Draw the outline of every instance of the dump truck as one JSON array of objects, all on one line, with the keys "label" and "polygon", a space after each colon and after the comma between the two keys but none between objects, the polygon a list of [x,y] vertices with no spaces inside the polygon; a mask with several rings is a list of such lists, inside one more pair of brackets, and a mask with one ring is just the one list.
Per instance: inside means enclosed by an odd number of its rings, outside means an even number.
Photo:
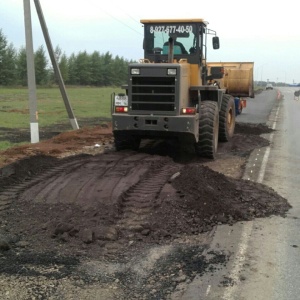
[{"label": "dump truck", "polygon": [[[211,35],[212,49],[219,49],[220,42],[215,30],[208,29],[208,23],[203,19],[148,19],[141,21],[144,28],[144,38],[143,43],[144,57],[137,63],[130,63],[128,67],[128,82],[122,86],[125,92],[112,95],[112,123],[115,146],[117,151],[128,148],[138,149],[142,139],[166,139],[177,138],[180,143],[193,145],[196,153],[200,156],[215,159],[218,147],[218,142],[227,142],[233,137],[235,125],[235,100],[236,90],[230,95],[231,89],[221,85],[226,82],[218,72],[209,73],[210,69],[207,62],[208,39]],[[237,89],[242,86],[236,83]],[[215,78],[220,84],[214,83]]]},{"label": "dump truck", "polygon": [[[218,85],[218,88],[225,89],[227,93],[233,96],[235,101],[235,111],[237,115],[241,114],[244,107],[246,107],[247,99],[245,98],[255,98],[254,89],[254,82],[253,78],[254,62],[207,62],[208,75],[208,79],[210,84]],[[209,78],[210,75],[213,75],[211,81]]]}]

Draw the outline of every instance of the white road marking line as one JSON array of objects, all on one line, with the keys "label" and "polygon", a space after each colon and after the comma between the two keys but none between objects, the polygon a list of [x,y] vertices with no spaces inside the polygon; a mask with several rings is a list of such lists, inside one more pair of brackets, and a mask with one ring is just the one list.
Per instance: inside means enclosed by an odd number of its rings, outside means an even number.
[{"label": "white road marking line", "polygon": [[[248,221],[250,222],[245,223],[242,229],[241,238],[240,242],[238,246],[238,250],[235,256],[233,263],[233,267],[230,273],[229,277],[233,280],[234,284],[226,288],[224,294],[222,298],[224,300],[234,300],[233,296],[240,280],[239,275],[241,271],[246,257],[245,257],[248,246],[249,239],[252,232],[253,225],[253,221]],[[270,147],[267,147],[262,162],[258,177],[257,182],[262,183],[263,181],[267,164],[270,153]],[[275,130],[280,108],[278,107],[275,115],[275,119],[273,122],[272,129]],[[270,143],[273,141],[274,133],[270,134]],[[252,169],[251,172],[252,174]]]},{"label": "white road marking line", "polygon": [[262,183],[264,178],[266,168],[270,152],[270,147],[267,147],[267,148],[264,155],[261,166],[257,181],[258,183]]},{"label": "white road marking line", "polygon": [[211,289],[211,285],[208,285],[206,292],[206,296],[208,296],[208,294],[209,294]]},{"label": "white road marking line", "polygon": [[[262,183],[264,178],[266,168],[270,153],[270,146],[268,146],[265,152],[262,162],[259,174],[257,181],[258,183]],[[272,129],[275,130],[279,112],[279,108],[278,106],[275,116],[275,118],[272,125]],[[274,133],[271,133],[270,136],[270,143],[272,143],[274,137]]]},{"label": "white road marking line", "polygon": [[231,278],[233,282],[233,285],[226,288],[225,292],[222,298],[224,300],[229,300],[233,299],[232,296],[234,293],[240,280],[239,275],[243,266],[244,260],[245,262],[245,257],[246,251],[248,247],[248,242],[252,231],[253,223],[254,222],[250,221],[245,224],[244,223],[241,239],[238,247],[238,251],[235,257],[235,259],[233,263],[233,267],[230,274],[229,278]]}]

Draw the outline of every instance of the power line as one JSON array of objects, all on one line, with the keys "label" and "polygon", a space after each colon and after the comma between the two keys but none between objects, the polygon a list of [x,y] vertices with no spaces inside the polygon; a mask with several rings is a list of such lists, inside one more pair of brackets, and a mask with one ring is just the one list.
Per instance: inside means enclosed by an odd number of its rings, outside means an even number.
[{"label": "power line", "polygon": [[[107,12],[108,11],[103,10],[104,12],[112,18],[119,22],[120,23],[124,25],[128,28],[139,34],[139,35],[143,35],[143,34],[130,26],[114,16]],[[134,18],[130,16],[126,13],[124,13],[128,16],[133,20],[135,20],[133,21],[140,23],[137,20],[133,19]]]}]

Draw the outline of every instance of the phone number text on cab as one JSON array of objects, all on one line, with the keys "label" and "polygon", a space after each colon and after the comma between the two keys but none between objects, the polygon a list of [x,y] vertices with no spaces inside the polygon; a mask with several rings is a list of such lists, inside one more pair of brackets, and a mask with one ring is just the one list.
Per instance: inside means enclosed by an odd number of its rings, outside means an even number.
[{"label": "phone number text on cab", "polygon": [[182,26],[184,25],[178,26],[173,26],[169,25],[171,26],[151,26],[150,29],[150,33],[158,32],[173,33],[188,33],[192,32],[192,26],[190,25]]}]

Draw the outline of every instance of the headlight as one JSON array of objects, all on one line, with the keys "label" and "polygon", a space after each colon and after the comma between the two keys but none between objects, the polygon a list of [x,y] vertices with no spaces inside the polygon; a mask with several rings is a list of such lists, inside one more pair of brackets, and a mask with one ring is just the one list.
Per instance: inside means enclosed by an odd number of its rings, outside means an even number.
[{"label": "headlight", "polygon": [[170,75],[176,75],[177,73],[177,69],[167,69],[167,74]]},{"label": "headlight", "polygon": [[140,69],[136,68],[132,68],[131,71],[131,75],[140,75]]}]

